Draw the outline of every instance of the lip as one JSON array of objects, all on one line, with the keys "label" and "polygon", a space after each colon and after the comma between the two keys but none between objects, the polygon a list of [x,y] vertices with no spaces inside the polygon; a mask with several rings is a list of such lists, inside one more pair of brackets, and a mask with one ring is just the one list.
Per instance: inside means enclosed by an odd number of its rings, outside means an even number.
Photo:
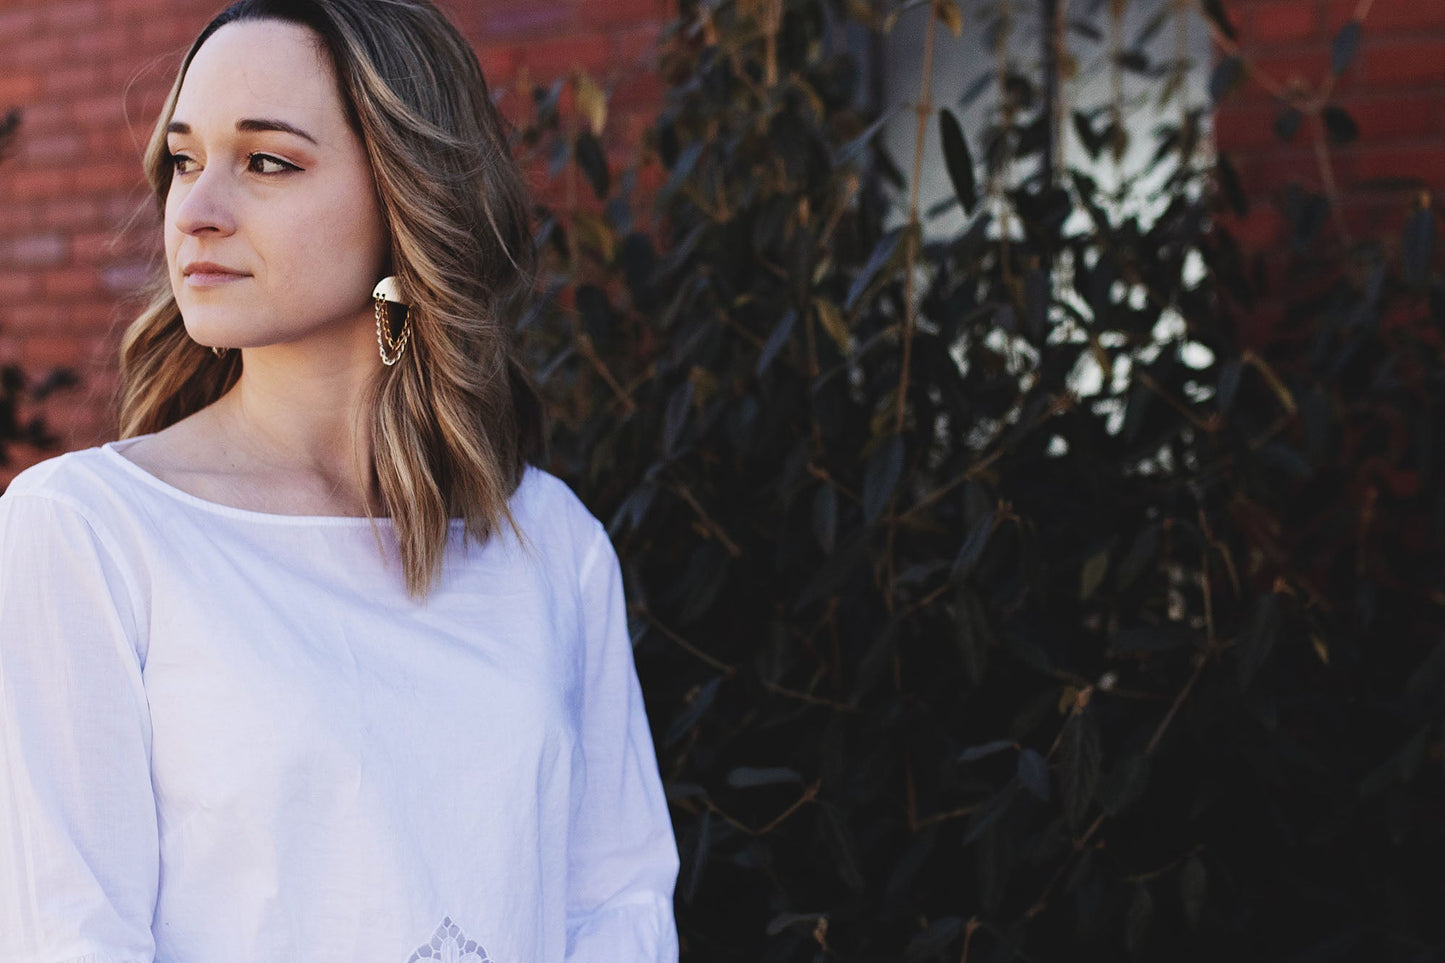
[{"label": "lip", "polygon": [[188,286],[209,286],[228,283],[241,280],[251,275],[213,262],[198,261],[185,264],[181,271]]}]

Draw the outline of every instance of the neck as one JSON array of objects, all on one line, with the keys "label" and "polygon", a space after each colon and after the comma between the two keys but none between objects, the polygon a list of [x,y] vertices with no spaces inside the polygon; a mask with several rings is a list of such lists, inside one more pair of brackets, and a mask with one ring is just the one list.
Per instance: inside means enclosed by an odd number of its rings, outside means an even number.
[{"label": "neck", "polygon": [[229,445],[238,457],[292,475],[309,478],[317,487],[334,493],[344,503],[380,510],[381,502],[373,480],[373,455],[367,413],[361,409],[367,389],[381,368],[373,343],[368,351],[359,348],[325,353],[285,344],[245,350],[243,373],[231,390],[215,403],[217,419]]}]

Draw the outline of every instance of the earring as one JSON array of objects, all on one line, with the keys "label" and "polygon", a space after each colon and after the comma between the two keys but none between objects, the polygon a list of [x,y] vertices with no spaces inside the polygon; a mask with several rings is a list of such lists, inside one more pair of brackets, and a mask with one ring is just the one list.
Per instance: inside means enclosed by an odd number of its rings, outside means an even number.
[{"label": "earring", "polygon": [[229,347],[222,347],[212,346],[211,349],[214,354],[219,358],[224,357],[229,350]]},{"label": "earring", "polygon": [[394,365],[404,352],[412,331],[409,313],[405,318],[401,332],[397,337],[393,338],[390,330],[391,326],[386,307],[388,303],[395,304],[405,309],[409,306],[401,300],[399,284],[396,277],[388,276],[378,283],[373,292],[378,344],[381,360],[387,366]]}]

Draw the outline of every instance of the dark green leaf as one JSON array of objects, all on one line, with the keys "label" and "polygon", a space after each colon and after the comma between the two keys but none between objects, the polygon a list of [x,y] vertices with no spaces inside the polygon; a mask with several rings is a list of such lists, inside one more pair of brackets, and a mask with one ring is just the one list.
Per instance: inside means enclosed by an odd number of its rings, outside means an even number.
[{"label": "dark green leaf", "polygon": [[610,176],[605,151],[599,139],[589,130],[585,130],[577,136],[575,147],[576,159],[592,187],[596,196],[600,199],[605,199],[610,189]]},{"label": "dark green leaf", "polygon": [[1209,84],[1209,92],[1214,103],[1218,104],[1242,79],[1244,75],[1243,62],[1237,56],[1228,56],[1220,60],[1212,71]]},{"label": "dark green leaf", "polygon": [[1203,0],[1203,11],[1205,15],[1225,36],[1231,40],[1238,41],[1237,31],[1228,17],[1221,0]]},{"label": "dark green leaf", "polygon": [[1405,225],[1402,247],[1402,262],[1403,274],[1407,283],[1413,286],[1423,285],[1428,278],[1432,260],[1435,235],[1435,218],[1430,206],[1421,206],[1410,214]]},{"label": "dark green leaf", "polygon": [[969,748],[959,755],[958,759],[959,763],[968,763],[997,753],[1015,748],[1016,744],[1011,740],[993,740],[992,741]]},{"label": "dark green leaf", "polygon": [[1134,750],[1125,754],[1099,781],[1097,794],[1101,807],[1111,816],[1119,814],[1140,798],[1148,784],[1151,767],[1150,756],[1141,750]]},{"label": "dark green leaf", "polygon": [[952,112],[945,108],[940,113],[939,119],[941,142],[947,170],[965,214],[971,213],[977,204],[977,188],[972,157],[961,124]]},{"label": "dark green leaf", "polygon": [[1198,928],[1207,896],[1208,881],[1207,873],[1202,861],[1196,856],[1191,856],[1182,867],[1180,879],[1181,897],[1187,923],[1192,931]]},{"label": "dark green leaf", "polygon": [[1338,145],[1348,144],[1358,139],[1360,131],[1358,125],[1351,115],[1343,109],[1335,106],[1328,106],[1323,109],[1321,117],[1327,134],[1331,142]]},{"label": "dark green leaf", "polygon": [[903,229],[897,229],[883,236],[876,245],[867,261],[852,281],[845,302],[845,308],[851,310],[867,290],[871,287],[879,273],[891,260],[898,249],[899,243],[903,236]]},{"label": "dark green leaf", "polygon": [[697,836],[682,893],[683,902],[690,905],[695,897],[698,886],[710,854],[712,809],[704,808],[699,819]]},{"label": "dark green leaf", "polygon": [[857,161],[882,128],[889,122],[904,105],[900,103],[896,103],[882,112],[860,135],[846,143],[835,153],[833,163],[835,167],[842,167]]},{"label": "dark green leaf", "polygon": [[781,767],[760,768],[742,766],[733,768],[727,775],[726,783],[733,788],[746,788],[784,784],[794,784],[803,782],[802,776],[794,769]]},{"label": "dark green leaf", "polygon": [[1127,588],[1135,583],[1155,559],[1158,548],[1158,526],[1149,523],[1139,531],[1115,571],[1114,576],[1115,587],[1119,589]]},{"label": "dark green leaf", "polygon": [[1274,123],[1274,130],[1277,137],[1281,140],[1287,142],[1292,141],[1298,132],[1303,122],[1303,114],[1297,109],[1290,106],[1280,111]]},{"label": "dark green leaf", "polygon": [[1272,592],[1263,596],[1255,603],[1253,611],[1240,640],[1238,669],[1240,689],[1247,689],[1274,647],[1282,619],[1282,614],[1277,595]]},{"label": "dark green leaf", "polygon": [[991,639],[984,612],[976,594],[966,581],[958,585],[954,607],[955,629],[955,640],[962,657],[965,672],[970,683],[975,686],[980,685],[986,672],[989,648]]},{"label": "dark green leaf", "polygon": [[679,383],[671,394],[667,403],[664,420],[663,447],[664,458],[671,458],[675,452],[678,440],[685,425],[691,406],[695,386],[690,380]]},{"label": "dark green leaf", "polygon": [[1069,826],[1076,831],[1081,827],[1092,803],[1098,783],[1101,763],[1101,749],[1099,736],[1092,710],[1086,708],[1072,714],[1066,722],[1060,748],[1060,779],[1065,805],[1065,814]]},{"label": "dark green leaf", "polygon": [[887,506],[902,475],[905,453],[903,438],[897,434],[889,436],[875,448],[867,463],[865,470],[862,499],[865,522],[872,524]]},{"label": "dark green leaf", "polygon": [[1018,778],[1011,778],[1005,785],[991,796],[970,818],[969,824],[960,845],[966,846],[975,841],[999,820],[1008,809],[1017,793],[1019,786]]},{"label": "dark green leaf", "polygon": [[1236,359],[1230,359],[1221,365],[1218,384],[1216,390],[1216,396],[1219,409],[1222,413],[1228,413],[1232,407],[1239,387],[1243,369],[1241,362]]},{"label": "dark green leaf", "polygon": [[1125,947],[1132,957],[1142,953],[1154,916],[1154,900],[1146,885],[1141,884],[1136,888],[1134,897],[1127,913],[1125,924]]},{"label": "dark green leaf", "polygon": [[1164,651],[1189,645],[1195,642],[1195,631],[1182,624],[1166,622],[1161,624],[1145,624],[1122,629],[1112,638],[1110,647],[1113,652],[1135,654]]},{"label": "dark green leaf", "polygon": [[831,554],[835,546],[837,527],[837,493],[830,484],[822,484],[818,489],[814,497],[812,508],[812,518],[814,534],[824,554]]},{"label": "dark green leaf", "polygon": [[797,313],[795,309],[789,308],[782,316],[774,326],[760,354],[754,370],[755,376],[761,377],[771,364],[791,336],[797,320]]},{"label": "dark green leaf", "polygon": [[672,721],[663,737],[663,748],[669,747],[687,734],[710,708],[723,679],[719,676],[711,679],[702,686]]},{"label": "dark green leaf", "polygon": [[1043,802],[1050,801],[1050,780],[1047,762],[1042,755],[1032,748],[1026,748],[1018,755],[1017,774],[1022,785],[1031,793]]},{"label": "dark green leaf", "polygon": [[905,949],[903,956],[904,963],[919,963],[919,961],[938,959],[963,932],[964,924],[958,916],[946,916],[935,920],[921,933],[912,938]]},{"label": "dark green leaf", "polygon": [[980,558],[986,546],[993,527],[996,511],[990,507],[985,515],[974,523],[954,563],[952,577],[959,579],[966,578],[973,570]]},{"label": "dark green leaf", "polygon": [[865,885],[854,835],[841,811],[833,803],[821,802],[817,806],[819,813],[819,825],[823,838],[823,842],[838,874],[841,882],[856,894],[861,892]]},{"label": "dark green leaf", "polygon": [[1331,60],[1331,70],[1336,75],[1342,74],[1354,59],[1358,52],[1362,35],[1362,24],[1357,20],[1350,20],[1339,30],[1332,45]]}]

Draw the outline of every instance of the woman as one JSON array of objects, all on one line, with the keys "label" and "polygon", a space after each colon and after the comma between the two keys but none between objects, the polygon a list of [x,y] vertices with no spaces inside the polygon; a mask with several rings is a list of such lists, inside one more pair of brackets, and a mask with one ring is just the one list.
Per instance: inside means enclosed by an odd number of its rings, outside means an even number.
[{"label": "woman", "polygon": [[226,963],[288,961],[664,961],[678,956],[671,900],[678,861],[626,630],[618,562],[603,529],[561,482],[527,463],[541,451],[540,406],[510,344],[501,305],[526,275],[527,207],[473,52],[426,0],[240,0],[208,24],[187,55],[147,153],[147,170],[164,215],[165,277],[122,345],[121,441],[55,458],[20,474],[0,501],[0,961]]}]

